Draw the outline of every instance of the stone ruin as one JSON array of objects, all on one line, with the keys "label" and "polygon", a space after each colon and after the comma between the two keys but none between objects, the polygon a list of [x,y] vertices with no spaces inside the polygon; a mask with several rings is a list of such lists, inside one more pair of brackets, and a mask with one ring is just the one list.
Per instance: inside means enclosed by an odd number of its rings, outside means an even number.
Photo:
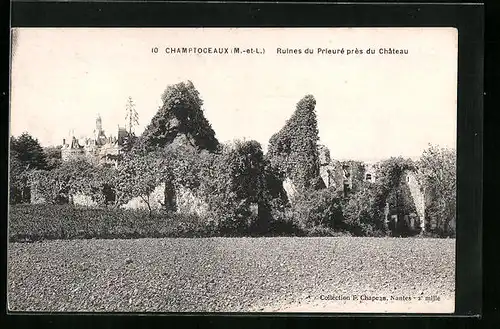
[{"label": "stone ruin", "polygon": [[[151,210],[158,210],[168,208],[180,213],[202,215],[206,213],[208,209],[207,203],[197,196],[190,190],[181,186],[176,188],[170,192],[166,183],[162,183],[154,189],[154,191],[149,196]],[[124,209],[148,209],[147,205],[141,197],[135,197],[120,207]]]},{"label": "stone ruin", "polygon": [[[318,148],[320,164],[320,175],[326,187],[332,187],[337,190],[342,191],[346,198],[355,185],[364,182],[375,183],[377,179],[378,163],[363,163],[361,168],[356,168],[355,162],[349,161],[337,161],[331,159],[329,149],[323,145],[319,145]],[[414,172],[408,170],[401,176],[401,184],[407,185],[416,210],[416,214],[405,214],[402,219],[399,219],[397,214],[392,213],[390,204],[386,202],[385,216],[386,226],[390,221],[397,222],[400,220],[405,220],[409,226],[415,229],[418,227],[422,232],[425,231],[425,191],[419,183],[417,176]],[[293,184],[290,182],[285,182],[287,186],[287,193],[292,192],[297,192],[292,190]]]}]

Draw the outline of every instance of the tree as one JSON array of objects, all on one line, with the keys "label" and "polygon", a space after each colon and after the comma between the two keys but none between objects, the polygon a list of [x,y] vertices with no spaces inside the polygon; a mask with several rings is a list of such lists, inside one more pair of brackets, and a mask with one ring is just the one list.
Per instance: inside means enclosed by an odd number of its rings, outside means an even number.
[{"label": "tree", "polygon": [[30,176],[30,184],[36,188],[34,192],[39,197],[43,198],[46,202],[54,204],[62,204],[70,202],[74,194],[80,193],[91,197],[93,201],[100,205],[104,205],[106,202],[105,188],[115,185],[114,180],[116,176],[112,171],[114,169],[94,165],[85,159],[73,159],[75,160],[65,161],[59,166],[51,170],[34,170]]},{"label": "tree", "polygon": [[342,228],[343,218],[341,199],[333,188],[327,188],[325,189],[309,191],[298,196],[293,205],[292,204],[293,215],[300,228],[305,231],[309,231],[315,228],[340,229]]},{"label": "tree", "polygon": [[442,148],[435,145],[429,145],[422,155],[418,162],[419,175],[425,189],[426,199],[426,217],[427,221],[430,225],[429,229],[442,236],[454,236],[455,232],[454,225],[456,221],[456,149]]},{"label": "tree", "polygon": [[137,112],[135,108],[135,104],[130,96],[129,96],[127,101],[126,108],[126,113],[125,120],[127,121],[128,127],[128,132],[130,136],[134,133],[134,129],[133,128],[139,124],[138,119],[139,121],[139,117]]},{"label": "tree", "polygon": [[255,141],[241,141],[237,140],[229,144],[221,145],[220,152],[214,153],[203,150],[197,150],[191,147],[168,145],[163,152],[163,157],[168,159],[171,164],[173,181],[176,188],[181,187],[187,188],[197,197],[204,201],[208,207],[205,219],[223,232],[230,234],[246,232],[251,226],[253,232],[267,232],[270,219],[270,200],[276,197],[276,192],[268,190],[269,180],[272,175],[260,144]]},{"label": "tree", "polygon": [[[416,172],[416,164],[410,159],[406,159],[402,157],[392,157],[381,162],[377,169],[377,180],[374,186],[376,195],[374,206],[379,217],[375,221],[380,229],[382,227],[381,223],[385,222],[385,216],[380,215],[388,202],[392,213],[398,214],[398,218],[404,218],[404,215],[408,215],[416,212],[414,203],[407,185],[403,180],[404,174],[409,171]],[[393,233],[401,234],[402,227],[389,227]],[[403,223],[401,220],[397,223]]]},{"label": "tree", "polygon": [[343,225],[345,229],[351,232],[355,235],[362,236],[371,236],[376,235],[378,231],[381,234],[385,233],[384,220],[384,215],[382,209],[381,210],[380,198],[374,185],[369,183],[363,183],[361,187],[356,191],[347,199],[345,199],[342,208],[344,219]]},{"label": "tree", "polygon": [[47,170],[51,170],[56,168],[60,166],[62,163],[62,159],[61,146],[52,146],[48,147],[45,147],[44,150],[47,166],[46,167]]},{"label": "tree", "polygon": [[17,138],[12,136],[10,142],[10,147],[11,149],[21,162],[22,164],[26,166],[26,169],[45,169],[47,164],[45,154],[43,149],[38,140],[34,138],[26,132],[25,132]]},{"label": "tree", "polygon": [[136,155],[127,158],[121,163],[117,174],[118,178],[116,187],[118,203],[123,203],[135,197],[140,197],[147,206],[149,211],[149,215],[152,216],[151,197],[152,192],[159,186],[164,183],[168,185],[172,184],[172,176],[170,162],[158,152],[151,152],[146,154]]},{"label": "tree", "polygon": [[259,143],[252,141],[246,142],[236,141],[229,145],[221,145],[221,153],[200,152],[199,164],[192,167],[199,176],[196,180],[196,186],[197,195],[203,198],[208,206],[207,220],[221,232],[228,233],[241,233],[246,231],[250,225],[258,220],[259,214],[253,213],[252,207],[256,205],[259,210],[262,203],[262,190],[264,182],[262,174],[262,166],[263,154]]},{"label": "tree", "polygon": [[[269,166],[264,156],[261,145],[254,139],[249,141],[235,141],[228,155],[228,162],[232,179],[232,188],[236,197],[239,201],[240,208],[238,211],[251,217],[248,224],[252,231],[256,233],[265,233],[269,230],[269,226],[271,219],[271,203],[273,196],[268,189],[268,176],[269,172],[265,168]],[[253,204],[257,206],[257,214],[252,214],[250,208]]]},{"label": "tree", "polygon": [[[138,138],[133,131],[130,135],[130,133],[127,133],[127,135],[123,137],[122,144],[122,152],[127,153],[129,153],[134,147],[134,146],[138,139]],[[121,155],[118,158],[120,161],[123,157]]]},{"label": "tree", "polygon": [[31,171],[37,169],[45,169],[47,165],[46,157],[42,147],[37,140],[27,133],[25,132],[16,139],[13,135],[10,139],[10,149],[9,153],[10,161],[9,184],[9,201],[12,203],[30,202],[30,195],[29,176]]},{"label": "tree", "polygon": [[138,151],[149,151],[164,147],[172,143],[174,140],[179,139],[184,143],[196,148],[212,151],[216,151],[219,144],[215,137],[215,133],[207,119],[204,116],[202,107],[203,102],[191,81],[168,86],[162,95],[163,105],[154,116],[134,147]]},{"label": "tree", "polygon": [[303,191],[323,187],[319,172],[319,154],[317,144],[319,139],[315,109],[316,101],[312,95],[307,95],[298,102],[295,112],[280,131],[272,136],[269,143],[269,150],[268,155],[272,165],[277,167],[288,177],[290,177],[298,189]]},{"label": "tree", "polygon": [[25,202],[29,202],[30,196],[27,192],[29,191],[28,186],[27,174],[28,172],[23,164],[13,150],[11,150],[10,153],[9,190],[9,203],[14,204]]}]

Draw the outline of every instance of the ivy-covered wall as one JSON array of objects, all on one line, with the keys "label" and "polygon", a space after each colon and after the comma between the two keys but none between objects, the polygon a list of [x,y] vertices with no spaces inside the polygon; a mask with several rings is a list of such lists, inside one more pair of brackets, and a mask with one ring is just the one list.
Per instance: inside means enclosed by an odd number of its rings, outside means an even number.
[{"label": "ivy-covered wall", "polygon": [[268,156],[272,165],[284,173],[285,177],[290,179],[297,190],[301,192],[325,187],[320,175],[320,162],[318,148],[318,142],[319,138],[318,134],[317,119],[315,111],[316,101],[312,95],[307,95],[297,103],[295,111],[281,130],[272,136],[269,142]]}]

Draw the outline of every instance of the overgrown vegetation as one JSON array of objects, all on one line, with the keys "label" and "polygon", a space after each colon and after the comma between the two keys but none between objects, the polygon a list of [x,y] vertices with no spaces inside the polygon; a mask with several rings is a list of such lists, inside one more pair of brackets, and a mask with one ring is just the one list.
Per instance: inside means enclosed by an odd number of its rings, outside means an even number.
[{"label": "overgrown vegetation", "polygon": [[215,133],[207,119],[204,116],[202,107],[203,101],[200,97],[198,92],[191,81],[168,86],[162,95],[163,104],[140,137],[135,147],[136,150],[146,152],[151,151],[159,147],[163,147],[174,141],[177,137],[181,136],[186,138],[186,142],[195,147],[212,151],[216,150],[219,144],[215,137]]},{"label": "overgrown vegetation", "polygon": [[66,161],[56,168],[51,170],[35,170],[29,173],[30,186],[36,193],[38,200],[33,200],[53,204],[65,204],[71,201],[72,196],[76,194],[82,194],[87,196],[97,205],[106,205],[114,199],[114,187],[117,183],[117,178],[113,169],[105,167],[98,167],[83,159]]},{"label": "overgrown vegetation", "polygon": [[211,227],[209,223],[203,222],[196,216],[167,212],[158,212],[150,216],[147,210],[128,210],[105,208],[76,207],[69,205],[45,205],[11,205],[9,215],[9,241],[16,242],[58,239],[95,238],[121,238],[182,237],[203,237],[217,235],[215,229]]},{"label": "overgrown vegetation", "polygon": [[319,139],[315,109],[316,101],[312,95],[307,95],[298,102],[295,112],[280,131],[271,137],[269,144],[269,148],[268,155],[272,165],[276,167],[292,180],[297,189],[301,192],[305,192],[311,189],[316,189],[324,187],[319,174],[319,156],[317,144]]},{"label": "overgrown vegetation", "polygon": [[399,219],[416,212],[414,205],[405,182],[402,181],[404,173],[415,170],[415,166],[410,159],[398,158],[391,158],[381,162],[376,174],[377,178],[376,182],[360,182],[352,195],[345,199],[343,207],[347,225],[353,233],[357,235],[372,236],[377,236],[395,232],[400,234],[409,235],[414,234],[402,226],[394,227],[391,222],[387,222],[389,214],[396,214]]},{"label": "overgrown vegetation", "polygon": [[[100,237],[157,236],[188,236],[289,235],[312,236],[347,234],[362,236],[402,235],[407,236],[421,233],[415,220],[417,211],[409,188],[404,179],[408,173],[415,173],[425,194],[427,233],[439,236],[455,236],[456,161],[454,151],[430,146],[417,162],[402,158],[391,158],[379,163],[375,182],[365,182],[365,166],[362,162],[350,161],[343,163],[351,169],[351,189],[347,191],[341,186],[326,188],[319,173],[318,131],[314,96],[308,95],[299,101],[295,111],[282,129],[271,137],[267,155],[257,141],[234,141],[229,144],[220,144],[203,112],[203,102],[193,84],[189,81],[168,87],[162,95],[163,104],[140,137],[128,140],[117,168],[100,166],[85,160],[61,161],[61,147],[42,148],[36,139],[26,133],[17,138],[11,137],[10,154],[10,204],[42,202],[47,205],[14,206],[11,210],[12,239],[27,236],[31,239],[46,238]],[[200,207],[200,211],[183,213],[177,204],[183,193],[189,193],[194,207]],[[146,211],[123,210],[119,208],[135,198],[146,204]],[[152,192],[164,185],[164,196],[160,209],[153,207]],[[94,210],[70,206],[77,196],[87,198]],[[282,186],[287,178],[299,192],[291,200]],[[403,220],[390,222],[392,214]],[[343,169],[338,169],[335,175],[342,175]]]},{"label": "overgrown vegetation", "polygon": [[426,191],[426,221],[427,225],[426,230],[443,237],[448,236],[455,236],[456,232],[456,152],[452,149],[441,148],[432,144],[423,154],[418,164],[420,180],[422,181]]},{"label": "overgrown vegetation", "polygon": [[17,138],[13,137],[10,138],[10,166],[9,199],[10,203],[21,203],[30,201],[29,178],[30,172],[33,170],[42,170],[47,168],[47,163],[46,156],[43,149],[37,140],[25,132],[18,137]]}]

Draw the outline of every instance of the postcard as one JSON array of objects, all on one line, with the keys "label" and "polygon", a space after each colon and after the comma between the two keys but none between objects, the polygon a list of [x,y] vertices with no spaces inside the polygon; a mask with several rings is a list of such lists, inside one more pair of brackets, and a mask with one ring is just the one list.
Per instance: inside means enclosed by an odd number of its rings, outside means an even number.
[{"label": "postcard", "polygon": [[458,32],[456,28],[13,28],[12,32],[9,179],[8,309],[12,312],[91,312],[228,313],[237,312],[274,313],[454,313],[455,298],[456,172]]}]

